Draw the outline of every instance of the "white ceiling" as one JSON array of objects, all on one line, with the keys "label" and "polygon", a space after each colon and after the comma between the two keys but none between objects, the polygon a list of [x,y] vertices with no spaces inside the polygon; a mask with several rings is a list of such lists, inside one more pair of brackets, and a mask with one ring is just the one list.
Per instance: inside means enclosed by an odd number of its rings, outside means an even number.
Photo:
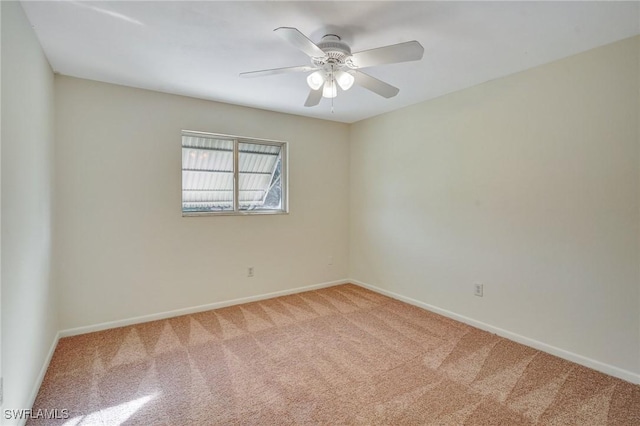
[{"label": "white ceiling", "polygon": [[[363,2],[265,2],[109,1],[105,2],[53,1],[22,1],[23,7],[55,72],[66,75],[247,106],[343,122],[353,122],[517,72],[640,33],[639,2],[405,2],[385,1]],[[272,30],[282,26],[296,27],[317,43],[325,33],[339,34],[349,44],[354,52],[416,39],[426,48],[422,61],[367,68],[368,73],[401,89],[395,98],[385,99],[358,86],[337,95],[333,114],[330,99],[323,99],[318,107],[303,107],[308,91],[304,74],[289,74],[250,79],[238,78],[239,72],[308,64],[308,57],[278,37]]]}]

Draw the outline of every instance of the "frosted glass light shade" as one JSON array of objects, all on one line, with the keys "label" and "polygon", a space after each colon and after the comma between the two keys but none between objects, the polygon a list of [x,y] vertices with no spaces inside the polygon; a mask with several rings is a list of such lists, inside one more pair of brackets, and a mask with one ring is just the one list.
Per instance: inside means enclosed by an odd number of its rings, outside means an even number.
[{"label": "frosted glass light shade", "polygon": [[346,91],[351,88],[354,83],[355,78],[350,74],[346,72],[342,71],[338,71],[335,75],[335,78],[338,84],[341,88],[342,90]]},{"label": "frosted glass light shade", "polygon": [[325,82],[323,90],[323,97],[328,98],[335,98],[337,95],[337,87],[335,83],[335,81],[330,80]]},{"label": "frosted glass light shade", "polygon": [[325,81],[324,74],[320,71],[315,71],[314,73],[310,74],[307,78],[307,82],[309,86],[312,90],[317,90],[321,88]]}]

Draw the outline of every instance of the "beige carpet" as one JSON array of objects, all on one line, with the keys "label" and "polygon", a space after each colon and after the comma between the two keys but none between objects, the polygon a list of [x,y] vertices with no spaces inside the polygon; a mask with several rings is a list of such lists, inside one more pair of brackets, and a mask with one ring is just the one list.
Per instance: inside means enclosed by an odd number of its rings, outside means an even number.
[{"label": "beige carpet", "polygon": [[491,334],[350,284],[164,320],[61,339],[58,345],[33,409],[69,409],[70,419],[53,421],[33,420],[28,424],[110,425],[123,424],[157,425],[220,424],[349,424],[528,425],[640,425],[640,387],[563,360]]}]

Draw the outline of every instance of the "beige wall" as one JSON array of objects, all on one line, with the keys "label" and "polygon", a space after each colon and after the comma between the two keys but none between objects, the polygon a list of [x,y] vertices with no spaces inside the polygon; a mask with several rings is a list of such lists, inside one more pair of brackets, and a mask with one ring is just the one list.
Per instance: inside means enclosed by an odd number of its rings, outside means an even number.
[{"label": "beige wall", "polygon": [[[146,315],[343,279],[348,274],[348,126],[342,124],[210,102],[67,77],[57,76],[55,80],[56,96],[56,228],[55,251],[58,259],[56,277],[61,303],[61,328],[65,329]],[[290,215],[236,217],[181,217],[181,133],[183,129],[289,141],[289,181]],[[247,266],[255,266],[254,278],[246,278]],[[328,265],[328,256],[334,256],[334,265]]]},{"label": "beige wall", "polygon": [[[1,2],[2,16],[2,95],[1,212],[2,355],[4,382],[4,409],[25,408],[30,407],[33,390],[58,329],[55,294],[52,288],[50,274],[52,259],[52,178],[54,129],[53,110],[53,74],[19,3],[15,2]],[[3,424],[11,424],[2,414]]]},{"label": "beige wall", "polygon": [[[639,41],[637,37],[352,125],[351,132],[351,162],[350,277],[532,339],[634,373],[640,373],[639,169],[638,80]],[[473,296],[473,282],[484,283],[485,297]]]}]

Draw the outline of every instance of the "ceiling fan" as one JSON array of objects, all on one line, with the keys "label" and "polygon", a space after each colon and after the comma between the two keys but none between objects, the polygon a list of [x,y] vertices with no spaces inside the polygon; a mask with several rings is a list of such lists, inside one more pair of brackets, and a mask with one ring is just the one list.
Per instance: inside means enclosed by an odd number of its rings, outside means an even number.
[{"label": "ceiling fan", "polygon": [[319,43],[315,44],[296,28],[288,27],[281,27],[274,30],[282,38],[306,54],[311,58],[311,64],[241,73],[240,77],[257,77],[294,72],[312,72],[307,77],[307,83],[310,88],[310,92],[304,105],[309,107],[318,105],[322,97],[329,98],[336,98],[338,86],[345,91],[351,88],[354,83],[386,98],[390,98],[398,94],[398,88],[362,72],[362,68],[386,64],[419,60],[423,57],[424,48],[418,41],[411,41],[358,52],[352,54],[349,45],[342,41],[339,36],[332,34],[325,35]]}]

